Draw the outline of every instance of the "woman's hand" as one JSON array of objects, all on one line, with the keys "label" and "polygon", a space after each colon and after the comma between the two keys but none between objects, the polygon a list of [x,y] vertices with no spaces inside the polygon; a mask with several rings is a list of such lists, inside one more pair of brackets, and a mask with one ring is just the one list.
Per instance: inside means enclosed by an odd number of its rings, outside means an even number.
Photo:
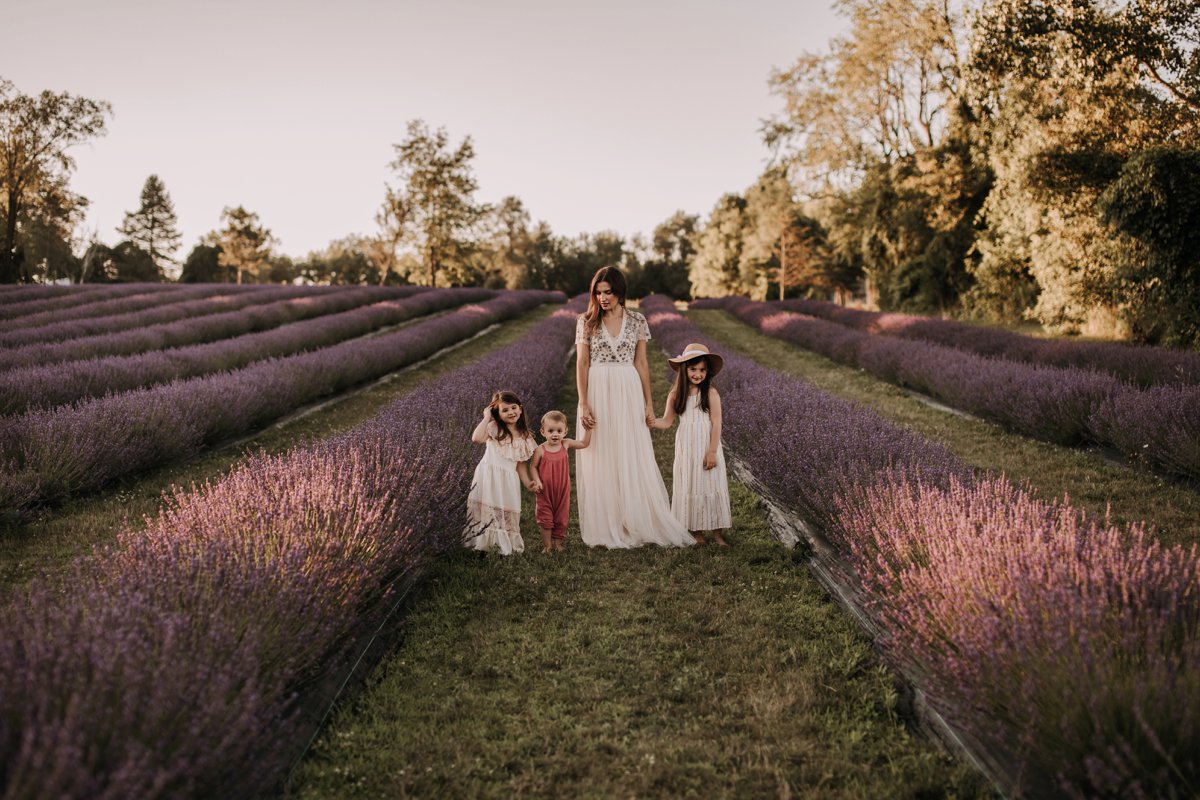
[{"label": "woman's hand", "polygon": [[656,416],[652,401],[647,401],[645,409],[645,420],[648,427],[653,428],[656,421]]},{"label": "woman's hand", "polygon": [[580,420],[586,429],[591,429],[595,427],[596,423],[595,417],[589,405],[585,403],[580,406]]},{"label": "woman's hand", "polygon": [[705,453],[703,461],[703,468],[706,470],[714,469],[717,463],[716,450],[710,450]]}]

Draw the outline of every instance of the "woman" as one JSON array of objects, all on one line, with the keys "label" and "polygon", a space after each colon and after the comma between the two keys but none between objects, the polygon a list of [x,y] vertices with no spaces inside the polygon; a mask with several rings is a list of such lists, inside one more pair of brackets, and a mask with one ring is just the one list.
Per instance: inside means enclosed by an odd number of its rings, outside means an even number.
[{"label": "woman", "polygon": [[584,428],[594,428],[590,447],[577,453],[576,468],[580,523],[583,541],[591,547],[628,548],[650,543],[666,546],[688,546],[695,541],[671,511],[670,503],[652,448],[649,427],[655,421],[646,351],[649,329],[644,315],[625,309],[627,284],[621,271],[612,266],[600,269],[592,279],[588,311],[579,318],[576,335],[579,407],[577,419]]}]

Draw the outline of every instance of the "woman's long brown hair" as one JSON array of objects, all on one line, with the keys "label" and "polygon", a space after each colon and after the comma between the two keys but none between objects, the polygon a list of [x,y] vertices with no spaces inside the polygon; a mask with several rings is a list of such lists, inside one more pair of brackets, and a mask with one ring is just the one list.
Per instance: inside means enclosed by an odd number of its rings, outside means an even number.
[{"label": "woman's long brown hair", "polygon": [[515,404],[521,407],[521,414],[514,425],[519,433],[526,438],[530,436],[523,405],[519,399],[513,392],[506,390],[501,390],[494,393],[489,404],[492,419],[498,428],[497,441],[501,442],[511,434],[507,426],[501,419],[499,415],[499,407],[500,403]]},{"label": "woman's long brown hair", "polygon": [[603,312],[596,299],[596,287],[601,282],[608,282],[620,305],[624,307],[626,302],[627,286],[626,278],[618,268],[609,266],[599,269],[595,274],[591,282],[589,292],[589,302],[585,317],[585,333],[589,338],[597,332],[601,323]]},{"label": "woman's long brown hair", "polygon": [[705,413],[709,413],[709,390],[712,379],[712,371],[711,364],[706,356],[698,356],[676,366],[677,372],[674,389],[675,395],[673,407],[676,415],[682,415],[686,409],[688,394],[690,383],[687,376],[687,367],[698,361],[704,361],[708,371],[702,383],[698,386],[700,407]]}]

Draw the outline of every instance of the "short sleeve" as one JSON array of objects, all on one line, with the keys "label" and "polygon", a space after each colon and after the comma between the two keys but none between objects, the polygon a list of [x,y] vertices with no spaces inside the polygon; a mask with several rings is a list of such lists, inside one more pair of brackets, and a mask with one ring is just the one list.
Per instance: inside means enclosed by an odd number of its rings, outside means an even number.
[{"label": "short sleeve", "polygon": [[635,336],[637,341],[644,341],[652,339],[647,320],[642,314],[637,314],[635,318],[636,325]]},{"label": "short sleeve", "polygon": [[581,314],[578,318],[575,336],[575,344],[587,343],[588,339],[585,328],[586,323],[585,316]]}]

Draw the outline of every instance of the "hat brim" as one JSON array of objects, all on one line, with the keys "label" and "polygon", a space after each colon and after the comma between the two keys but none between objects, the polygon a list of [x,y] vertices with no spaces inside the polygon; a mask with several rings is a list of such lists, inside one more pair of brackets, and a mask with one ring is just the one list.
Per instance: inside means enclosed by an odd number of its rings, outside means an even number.
[{"label": "hat brim", "polygon": [[723,359],[720,355],[710,352],[708,353],[696,353],[668,359],[670,366],[673,370],[678,370],[679,365],[696,359],[703,358],[708,360],[710,372],[710,377],[714,376],[722,370],[723,366]]}]

